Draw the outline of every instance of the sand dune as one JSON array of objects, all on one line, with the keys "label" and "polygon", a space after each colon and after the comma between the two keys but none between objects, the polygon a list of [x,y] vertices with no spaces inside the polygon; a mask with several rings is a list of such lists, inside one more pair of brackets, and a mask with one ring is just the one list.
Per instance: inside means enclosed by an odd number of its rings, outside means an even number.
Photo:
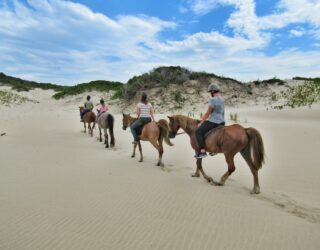
[{"label": "sand dune", "polygon": [[[157,153],[149,143],[142,143],[145,162],[139,163],[137,158],[130,158],[132,148],[130,132],[121,130],[121,114],[116,114],[116,148],[106,149],[97,141],[98,131],[94,130],[94,138],[82,133],[83,128],[80,122],[77,107],[49,100],[44,96],[40,104],[32,103],[21,106],[0,108],[0,133],[6,132],[0,139],[0,249],[320,249],[320,184],[319,180],[320,108],[276,111],[272,110],[243,108],[237,110],[227,109],[227,113],[235,111],[239,114],[241,125],[255,127],[262,133],[267,154],[267,160],[260,173],[261,194],[252,196],[249,192],[253,185],[252,176],[241,155],[236,157],[236,171],[223,187],[212,186],[203,179],[189,177],[196,167],[187,135],[181,135],[173,140],[174,147],[165,146],[164,168],[156,167]],[[223,154],[204,159],[204,170],[217,180],[227,169]],[[157,118],[166,116],[157,114]]]}]

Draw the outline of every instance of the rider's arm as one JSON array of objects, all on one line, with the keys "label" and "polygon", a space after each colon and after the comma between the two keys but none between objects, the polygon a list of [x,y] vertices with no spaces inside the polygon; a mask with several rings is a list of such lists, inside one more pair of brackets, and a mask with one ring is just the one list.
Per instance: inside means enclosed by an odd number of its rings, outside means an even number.
[{"label": "rider's arm", "polygon": [[209,105],[208,109],[201,119],[201,123],[200,121],[199,126],[205,121],[206,121],[212,112],[213,112],[214,108],[210,106]]},{"label": "rider's arm", "polygon": [[150,110],[150,114],[152,118],[153,121],[155,121],[154,114],[154,109],[152,107]]},{"label": "rider's arm", "polygon": [[137,117],[139,118],[140,116],[140,108],[138,104],[136,108]]}]

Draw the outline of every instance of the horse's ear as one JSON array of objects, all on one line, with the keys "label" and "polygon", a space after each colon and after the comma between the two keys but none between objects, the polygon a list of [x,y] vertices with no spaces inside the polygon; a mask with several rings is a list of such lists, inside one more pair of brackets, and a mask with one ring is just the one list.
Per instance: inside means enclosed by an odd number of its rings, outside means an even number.
[{"label": "horse's ear", "polygon": [[166,116],[170,119],[168,120],[172,120],[174,118],[171,116]]},{"label": "horse's ear", "polygon": [[123,116],[124,118],[125,116],[124,112],[123,114],[122,112]]}]

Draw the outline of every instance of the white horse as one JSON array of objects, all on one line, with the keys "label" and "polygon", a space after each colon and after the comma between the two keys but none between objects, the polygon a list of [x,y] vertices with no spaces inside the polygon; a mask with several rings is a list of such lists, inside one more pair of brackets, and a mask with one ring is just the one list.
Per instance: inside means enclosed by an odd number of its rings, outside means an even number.
[{"label": "white horse", "polygon": [[111,138],[110,142],[110,146],[113,147],[114,147],[115,143],[114,132],[114,116],[109,113],[102,113],[98,118],[97,123],[99,128],[100,142],[102,142],[102,136],[101,129],[105,130],[104,131],[104,135],[105,139],[104,143],[106,146],[107,149],[109,146],[108,140],[108,136],[107,129],[109,129],[109,133]]}]

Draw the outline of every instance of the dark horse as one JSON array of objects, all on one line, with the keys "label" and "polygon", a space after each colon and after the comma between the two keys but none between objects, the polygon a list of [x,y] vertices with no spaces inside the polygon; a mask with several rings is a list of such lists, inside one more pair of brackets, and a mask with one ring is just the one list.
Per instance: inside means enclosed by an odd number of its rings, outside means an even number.
[{"label": "dark horse", "polygon": [[[162,160],[163,150],[163,138],[165,141],[167,145],[172,146],[174,145],[170,142],[169,135],[169,126],[167,121],[163,119],[161,119],[157,122],[153,122],[155,121],[150,122],[143,127],[142,132],[141,130],[140,140],[146,141],[150,141],[151,144],[157,149],[159,153],[159,157],[158,161],[157,166],[163,166]],[[125,129],[130,126],[137,118],[133,118],[128,114],[123,114],[123,130],[127,130]],[[143,160],[142,149],[140,141],[139,140],[138,147],[139,145],[140,157],[140,162],[144,161]],[[132,157],[135,157],[135,152],[137,144],[134,144],[133,152]]]},{"label": "dark horse", "polygon": [[[85,128],[84,133],[86,133],[86,123],[88,123],[88,127],[89,133],[92,137],[93,135],[93,130],[95,126],[96,120],[96,116],[94,112],[90,111],[86,112],[83,116],[84,130]],[[84,111],[84,107],[79,107],[80,112],[83,112]],[[93,125],[91,128],[91,123],[93,123]]]},{"label": "dark horse", "polygon": [[99,130],[100,142],[102,142],[102,136],[101,129],[105,130],[104,131],[105,142],[104,140],[104,142],[107,149],[109,146],[107,129],[109,129],[109,133],[111,138],[110,142],[110,146],[113,147],[114,147],[115,143],[114,132],[114,117],[109,113],[102,113],[98,118],[97,122],[98,124]]},{"label": "dark horse", "polygon": [[[254,186],[251,192],[252,194],[256,194],[260,193],[260,190],[258,176],[258,171],[264,162],[265,153],[262,138],[259,132],[253,128],[244,128],[236,123],[234,125],[226,126],[217,129],[206,136],[205,143],[205,147],[206,151],[214,154],[219,153],[224,153],[226,161],[228,165],[228,170],[221,178],[220,182],[216,182],[210,177],[206,175],[202,167],[202,159],[197,159],[197,167],[196,172],[191,176],[196,177],[200,177],[200,172],[207,181],[217,185],[223,185],[229,176],[235,171],[234,157],[239,151],[249,166],[253,176],[254,182]],[[195,130],[196,130],[200,121],[181,115],[177,115],[169,117],[170,138],[174,138],[181,127],[189,136],[192,148],[196,151],[198,150],[195,134]]]}]

